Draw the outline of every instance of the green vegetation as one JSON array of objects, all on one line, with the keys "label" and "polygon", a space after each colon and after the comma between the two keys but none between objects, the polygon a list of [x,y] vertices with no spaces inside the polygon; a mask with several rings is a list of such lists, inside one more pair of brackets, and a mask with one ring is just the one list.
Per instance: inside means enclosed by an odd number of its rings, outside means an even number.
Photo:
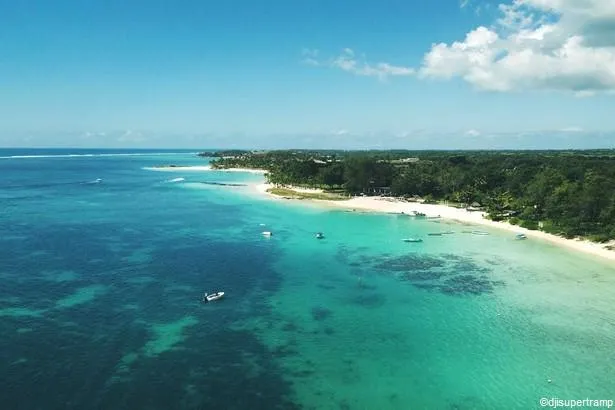
[{"label": "green vegetation", "polygon": [[244,155],[252,153],[250,152],[252,151],[240,150],[224,150],[222,151],[208,151],[199,153],[198,156],[205,157],[223,158],[228,157],[235,157]]},{"label": "green vegetation", "polygon": [[433,201],[451,201],[470,208],[486,210],[490,218],[497,221],[506,220],[523,227],[571,237],[583,236],[601,243],[615,238],[615,152],[611,150],[592,151],[481,151],[464,152],[422,151],[277,151],[250,153],[216,159],[211,165],[222,168],[237,167],[266,169],[269,182],[278,186],[292,185],[342,190],[351,195],[389,195]]},{"label": "green vegetation", "polygon": [[280,187],[275,187],[267,190],[269,192],[275,195],[281,196],[285,198],[294,199],[306,199],[329,200],[343,200],[348,199],[348,196],[340,193],[330,192],[304,192],[296,191],[291,189]]}]

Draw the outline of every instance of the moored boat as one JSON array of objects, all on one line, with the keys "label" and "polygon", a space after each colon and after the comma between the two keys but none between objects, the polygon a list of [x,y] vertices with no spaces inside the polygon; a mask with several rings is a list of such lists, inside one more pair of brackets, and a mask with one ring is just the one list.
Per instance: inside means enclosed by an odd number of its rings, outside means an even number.
[{"label": "moored boat", "polygon": [[209,294],[206,292],[203,296],[202,302],[206,303],[219,300],[224,297],[225,293],[226,292],[219,291],[221,292],[215,292],[211,294]]},{"label": "moored boat", "polygon": [[412,243],[417,243],[422,242],[424,241],[420,238],[407,238],[402,240],[405,242]]}]

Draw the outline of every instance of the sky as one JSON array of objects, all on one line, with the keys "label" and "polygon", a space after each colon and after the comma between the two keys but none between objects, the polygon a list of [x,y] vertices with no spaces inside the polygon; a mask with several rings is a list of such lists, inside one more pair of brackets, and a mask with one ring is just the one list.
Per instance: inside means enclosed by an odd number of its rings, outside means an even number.
[{"label": "sky", "polygon": [[345,148],[474,149],[503,148],[615,148],[615,0],[276,0],[167,0],[53,0],[0,0],[0,146],[9,147]]}]

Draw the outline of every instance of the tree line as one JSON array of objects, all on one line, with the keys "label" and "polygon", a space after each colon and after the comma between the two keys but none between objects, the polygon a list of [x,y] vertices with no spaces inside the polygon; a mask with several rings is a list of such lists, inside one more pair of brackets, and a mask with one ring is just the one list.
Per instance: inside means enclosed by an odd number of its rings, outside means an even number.
[{"label": "tree line", "polygon": [[495,220],[505,220],[532,229],[539,229],[568,237],[582,236],[601,242],[615,239],[615,152],[610,150],[592,151],[485,151],[455,152],[431,151],[275,151],[255,153],[244,153],[235,157],[218,158],[211,163],[215,167],[242,167],[266,169],[268,181],[273,184],[319,187],[331,190],[342,190],[352,195],[373,193],[384,187],[393,196],[413,198],[417,196],[429,201],[449,201],[464,206],[477,203]]}]

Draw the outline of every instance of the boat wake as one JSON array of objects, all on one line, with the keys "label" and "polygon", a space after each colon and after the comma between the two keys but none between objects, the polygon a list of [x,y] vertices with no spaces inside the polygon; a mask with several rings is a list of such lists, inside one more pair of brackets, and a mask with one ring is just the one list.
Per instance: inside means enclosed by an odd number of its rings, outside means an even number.
[{"label": "boat wake", "polygon": [[171,183],[181,182],[185,181],[185,178],[181,178],[181,177],[179,178],[175,178],[167,180],[164,182]]}]

